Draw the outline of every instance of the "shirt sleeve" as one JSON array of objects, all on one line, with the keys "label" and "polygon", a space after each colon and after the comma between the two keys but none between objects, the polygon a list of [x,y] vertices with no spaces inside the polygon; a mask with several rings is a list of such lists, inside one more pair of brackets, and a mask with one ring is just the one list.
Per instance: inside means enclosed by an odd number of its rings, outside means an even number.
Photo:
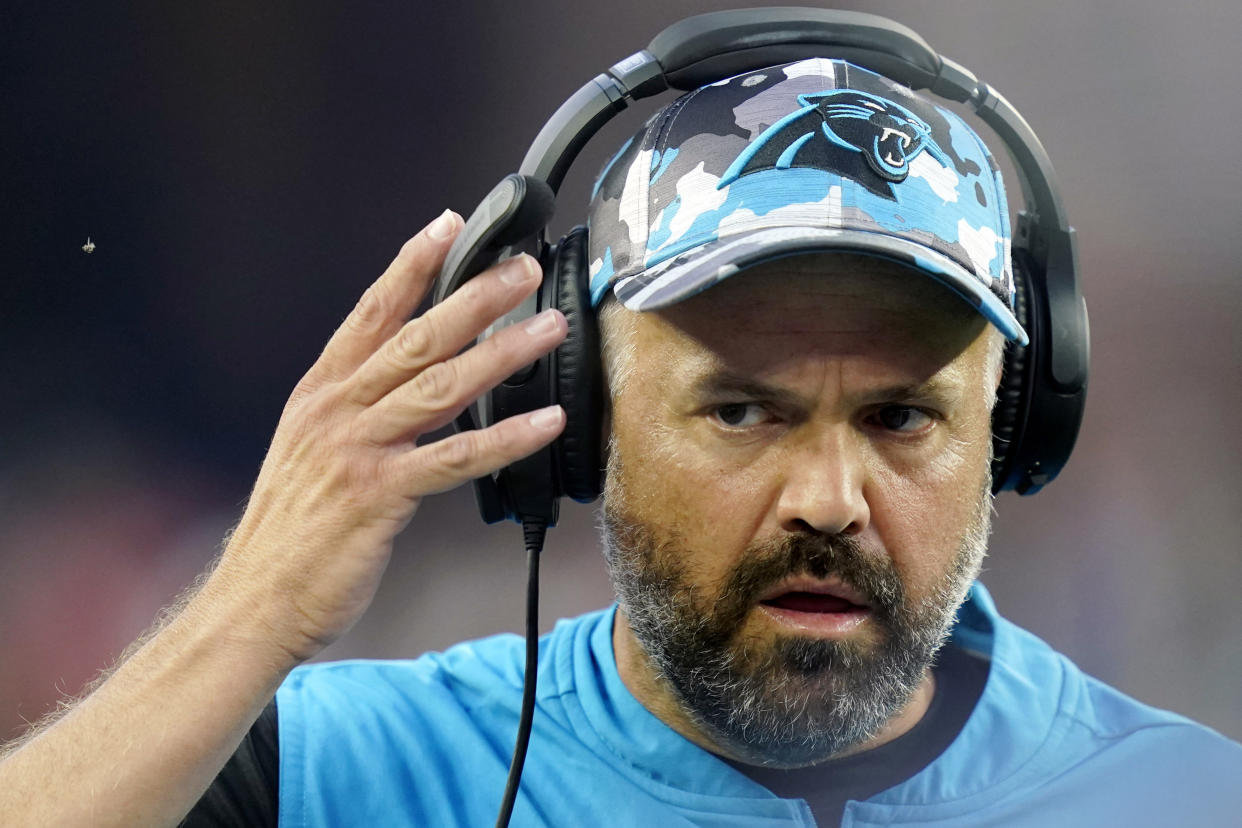
[{"label": "shirt sleeve", "polygon": [[274,698],[266,707],[252,726],[235,752],[181,824],[182,828],[275,828],[278,823],[279,767],[278,721],[276,703]]}]

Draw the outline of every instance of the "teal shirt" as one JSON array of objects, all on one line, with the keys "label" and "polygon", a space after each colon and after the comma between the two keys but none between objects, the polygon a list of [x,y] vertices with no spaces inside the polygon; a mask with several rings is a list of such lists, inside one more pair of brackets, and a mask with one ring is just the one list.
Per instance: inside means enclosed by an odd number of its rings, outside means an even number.
[{"label": "teal shirt", "polygon": [[[1088,676],[1033,635],[1000,617],[983,585],[975,584],[952,632],[956,644],[992,660],[984,692],[965,727],[947,750],[915,776],[865,801],[847,804],[841,825],[1040,826],[1216,826],[1242,824],[1242,746],[1182,717],[1141,704]],[[524,643],[518,636],[500,635],[408,661],[352,661],[302,666],[279,689],[280,826],[484,826],[492,824],[502,795],[520,708]],[[813,826],[815,821],[802,800],[784,800],[666,726],[633,697],[618,676],[612,645],[614,608],[559,622],[541,641],[537,707],[525,771],[512,826]]]}]

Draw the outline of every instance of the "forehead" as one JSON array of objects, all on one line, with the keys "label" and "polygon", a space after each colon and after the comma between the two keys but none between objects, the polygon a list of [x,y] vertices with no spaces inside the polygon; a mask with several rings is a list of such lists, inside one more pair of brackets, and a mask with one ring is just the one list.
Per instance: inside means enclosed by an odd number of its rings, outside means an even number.
[{"label": "forehead", "polygon": [[674,306],[659,311],[629,314],[635,332],[631,344],[640,363],[657,362],[703,367],[726,362],[733,371],[768,372],[803,359],[827,356],[852,357],[901,370],[925,373],[962,355],[983,333],[988,323],[965,301],[925,274],[879,258],[844,254],[817,254],[783,259],[756,266]]}]

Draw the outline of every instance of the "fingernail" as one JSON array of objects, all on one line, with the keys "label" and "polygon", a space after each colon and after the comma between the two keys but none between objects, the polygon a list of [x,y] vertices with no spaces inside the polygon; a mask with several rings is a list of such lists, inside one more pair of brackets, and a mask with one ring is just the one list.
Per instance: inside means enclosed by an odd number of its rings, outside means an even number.
[{"label": "fingernail", "polygon": [[539,274],[534,259],[528,255],[520,254],[506,261],[500,271],[500,277],[503,282],[511,286],[519,286],[528,282]]},{"label": "fingernail", "polygon": [[529,423],[533,426],[542,430],[552,429],[560,426],[563,415],[562,409],[558,406],[554,405],[549,407],[537,410],[531,413],[528,418]]},{"label": "fingernail", "polygon": [[426,231],[429,238],[439,241],[443,240],[449,237],[452,233],[455,223],[453,215],[451,211],[447,209],[428,226]]},{"label": "fingernail", "polygon": [[558,322],[555,311],[547,310],[540,313],[525,323],[524,330],[529,336],[540,336],[551,332],[557,328]]}]

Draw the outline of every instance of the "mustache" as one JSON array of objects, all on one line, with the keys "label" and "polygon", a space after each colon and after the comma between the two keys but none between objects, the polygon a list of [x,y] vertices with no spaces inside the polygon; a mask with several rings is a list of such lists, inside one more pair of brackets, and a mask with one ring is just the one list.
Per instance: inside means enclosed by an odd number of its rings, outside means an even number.
[{"label": "mustache", "polygon": [[787,577],[805,575],[818,579],[837,578],[859,592],[867,601],[877,619],[883,622],[901,612],[906,597],[902,581],[888,556],[870,554],[855,537],[842,535],[809,534],[788,536],[752,545],[727,580],[720,597],[722,615],[735,616],[738,621],[757,603],[759,596]]},{"label": "mustache", "polygon": [[680,555],[681,545],[675,538],[657,538],[651,529],[608,500],[602,513],[604,544],[612,574],[622,573],[630,589],[650,595],[667,596],[682,606],[683,618],[696,627],[696,636],[722,645],[730,639],[757,604],[760,596],[787,577],[805,575],[819,579],[835,577],[857,591],[868,603],[873,619],[883,628],[892,631],[910,616],[904,584],[889,556],[867,550],[858,539],[850,535],[809,532],[784,535],[750,544],[715,593],[704,604],[702,592],[691,583]]}]

